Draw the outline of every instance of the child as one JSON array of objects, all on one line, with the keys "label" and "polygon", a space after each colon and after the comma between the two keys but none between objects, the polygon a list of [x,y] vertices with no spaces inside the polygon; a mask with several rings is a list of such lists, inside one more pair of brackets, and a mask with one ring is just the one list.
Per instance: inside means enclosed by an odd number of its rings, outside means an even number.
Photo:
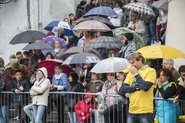
[{"label": "child", "polygon": [[[33,123],[33,117],[32,110],[33,110],[32,106],[33,106],[31,102],[30,104],[26,105],[23,109],[26,114],[27,114],[30,119],[30,123]],[[30,78],[30,86],[34,85],[34,84],[36,80],[36,72],[32,74]]]},{"label": "child", "polygon": [[77,123],[88,123],[90,122],[91,114],[90,112],[94,109],[94,104],[93,106],[92,101],[94,97],[91,92],[87,92],[87,93],[84,97],[84,99],[79,101],[75,106],[75,111],[77,115]]},{"label": "child", "polygon": [[17,109],[18,115],[18,119],[19,119],[24,122],[26,120],[26,116],[24,112],[23,114],[23,108],[26,103],[25,101],[27,97],[25,96],[28,94],[24,94],[21,92],[28,92],[29,90],[29,86],[28,82],[23,76],[21,70],[16,70],[14,75],[15,77],[12,81],[12,85],[10,87],[11,91],[14,92],[13,98],[15,106],[15,109]]}]

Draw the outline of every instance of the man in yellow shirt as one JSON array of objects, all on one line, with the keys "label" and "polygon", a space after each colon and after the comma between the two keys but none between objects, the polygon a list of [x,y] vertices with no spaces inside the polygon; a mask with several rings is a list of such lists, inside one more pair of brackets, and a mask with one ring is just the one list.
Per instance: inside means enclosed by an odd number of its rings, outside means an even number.
[{"label": "man in yellow shirt", "polygon": [[123,85],[120,90],[120,93],[122,93],[126,94],[127,97],[129,92],[129,101],[130,99],[129,107],[129,111],[128,116],[127,123],[154,123],[153,110],[153,97],[154,83],[156,79],[156,73],[155,69],[151,68],[147,65],[144,64],[145,60],[141,53],[137,52],[135,52],[129,56],[128,59],[131,64],[131,69],[126,78]]}]

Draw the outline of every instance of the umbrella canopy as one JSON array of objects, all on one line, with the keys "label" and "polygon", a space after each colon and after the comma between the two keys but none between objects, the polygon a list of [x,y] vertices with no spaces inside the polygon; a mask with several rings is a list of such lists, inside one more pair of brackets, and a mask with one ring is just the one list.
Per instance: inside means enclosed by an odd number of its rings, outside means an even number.
[{"label": "umbrella canopy", "polygon": [[76,25],[73,29],[73,30],[86,31],[90,31],[94,32],[98,31],[102,32],[111,31],[111,30],[108,26],[101,22],[93,20],[86,20],[88,21],[84,21]]},{"label": "umbrella canopy", "polygon": [[137,12],[143,14],[151,16],[154,16],[155,18],[155,14],[154,11],[150,8],[151,7],[147,5],[142,3],[137,2],[137,4],[135,1],[134,3],[130,3],[124,6],[124,8],[132,10]]},{"label": "umbrella canopy", "polygon": [[87,47],[94,48],[101,48],[116,49],[121,49],[121,48],[123,45],[123,43],[119,40],[113,37],[107,36],[100,36],[102,37],[98,37],[93,39],[84,45]]},{"label": "umbrella canopy", "polygon": [[105,6],[99,6],[101,7],[96,7],[87,12],[83,17],[92,16],[90,15],[94,15],[107,16],[105,17],[112,16],[116,16],[117,14],[111,7]]},{"label": "umbrella canopy", "polygon": [[136,32],[125,27],[119,27],[121,28],[117,28],[113,30],[112,29],[113,35],[114,37],[120,40],[122,40],[122,36],[127,33],[132,33],[134,37],[134,39],[132,39],[138,43],[136,43],[137,45],[137,49],[138,49],[144,46],[145,45],[145,41],[139,36],[138,35]]},{"label": "umbrella canopy", "polygon": [[53,49],[53,47],[48,43],[44,43],[40,40],[41,41],[37,41],[27,45],[22,49],[25,50],[36,50],[41,49],[39,50],[46,49]]},{"label": "umbrella canopy", "polygon": [[97,73],[111,73],[120,72],[127,68],[129,65],[128,60],[123,58],[115,57],[111,57],[100,61],[92,68],[90,72]]},{"label": "umbrella canopy", "polygon": [[53,21],[49,23],[44,29],[48,31],[52,31],[57,32],[59,28],[62,28],[64,31],[64,35],[70,36],[74,35],[74,31],[73,30],[72,31],[73,27],[72,25],[67,23],[68,22],[60,21]]},{"label": "umbrella canopy", "polygon": [[68,50],[64,52],[62,57],[65,58],[69,57],[69,56],[74,54],[79,53],[85,52],[94,54],[100,58],[101,60],[101,55],[94,49],[85,47],[77,46],[73,47],[72,47],[68,49]]},{"label": "umbrella canopy", "polygon": [[63,63],[64,64],[85,64],[92,63],[96,63],[101,60],[95,55],[91,53],[77,53],[79,54],[74,54],[68,57]]},{"label": "umbrella canopy", "polygon": [[177,49],[173,47],[169,46],[157,45],[153,45],[149,46],[146,46],[136,51],[139,52],[144,56],[144,58],[148,59],[152,59],[167,58],[185,58],[185,54]]},{"label": "umbrella canopy", "polygon": [[4,81],[8,83],[5,85],[10,86],[12,83],[12,79],[14,79],[14,77],[15,71],[20,70],[23,74],[24,77],[29,81],[30,80],[30,76],[36,71],[36,69],[28,67],[24,65],[18,65],[20,66],[12,67],[5,69],[5,70],[2,74],[2,76],[1,76]]},{"label": "umbrella canopy", "polygon": [[55,41],[59,41],[61,44],[61,48],[67,48],[67,45],[65,40],[56,36],[52,35],[50,35],[50,36],[42,38],[42,42],[47,43],[48,43],[52,46],[54,47],[55,45]]},{"label": "umbrella canopy", "polygon": [[157,1],[150,5],[150,6],[154,7],[158,9],[162,9],[163,10],[168,11],[168,0],[161,0]]},{"label": "umbrella canopy", "polygon": [[40,62],[38,65],[39,68],[44,67],[47,69],[48,73],[49,76],[53,76],[54,72],[54,68],[56,64],[61,64],[64,74],[65,72],[68,76],[69,73],[75,71],[68,65],[62,65],[63,61],[61,60],[55,59],[51,59],[49,60],[45,60]]},{"label": "umbrella canopy", "polygon": [[87,17],[86,17],[81,21],[86,20],[95,20],[103,23],[107,25],[109,28],[114,29],[115,29],[114,25],[106,18],[99,16],[89,16]]},{"label": "umbrella canopy", "polygon": [[43,38],[47,36],[47,35],[39,31],[32,30],[30,31],[25,31],[19,34],[18,34],[14,37],[13,38],[9,43],[9,44],[13,44],[28,43],[33,42],[37,40],[41,40]]}]

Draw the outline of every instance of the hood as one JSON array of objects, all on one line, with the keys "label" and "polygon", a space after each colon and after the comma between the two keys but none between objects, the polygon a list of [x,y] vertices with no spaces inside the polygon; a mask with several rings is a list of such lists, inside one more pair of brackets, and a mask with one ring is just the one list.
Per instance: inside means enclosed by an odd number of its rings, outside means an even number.
[{"label": "hood", "polygon": [[40,68],[36,71],[40,70],[41,72],[42,70],[43,75],[44,73],[45,78],[48,78],[48,73],[46,68],[44,67]]},{"label": "hood", "polygon": [[85,94],[84,98],[90,98],[94,99],[94,95],[89,91]]}]

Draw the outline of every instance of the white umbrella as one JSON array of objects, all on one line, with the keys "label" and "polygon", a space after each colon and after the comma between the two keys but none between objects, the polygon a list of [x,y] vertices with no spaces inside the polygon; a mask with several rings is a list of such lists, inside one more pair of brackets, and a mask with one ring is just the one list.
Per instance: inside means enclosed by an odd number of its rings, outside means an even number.
[{"label": "white umbrella", "polygon": [[126,68],[127,68],[127,67],[129,64],[127,59],[116,57],[111,57],[100,61],[92,68],[90,72],[97,73],[111,73],[120,72]]}]

